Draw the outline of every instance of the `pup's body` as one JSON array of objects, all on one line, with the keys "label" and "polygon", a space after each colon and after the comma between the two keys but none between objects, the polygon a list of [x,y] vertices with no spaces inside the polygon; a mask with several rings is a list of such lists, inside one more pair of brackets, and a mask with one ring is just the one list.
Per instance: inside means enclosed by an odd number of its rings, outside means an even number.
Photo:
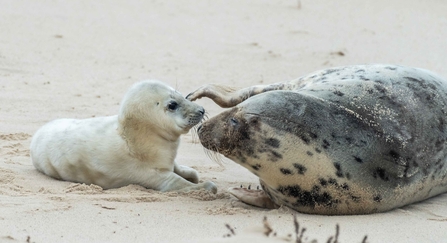
[{"label": "pup's body", "polygon": [[160,191],[205,189],[216,192],[216,187],[212,182],[208,182],[196,184],[198,180],[198,174],[194,169],[179,165],[175,162],[181,134],[186,133],[203,118],[204,112],[203,108],[185,99],[173,89],[158,81],[146,81],[135,84],[127,93],[122,101],[119,115],[87,119],[61,119],[50,122],[37,131],[31,142],[31,155],[35,168],[47,175],[62,180],[98,185],[106,189],[135,184]]}]

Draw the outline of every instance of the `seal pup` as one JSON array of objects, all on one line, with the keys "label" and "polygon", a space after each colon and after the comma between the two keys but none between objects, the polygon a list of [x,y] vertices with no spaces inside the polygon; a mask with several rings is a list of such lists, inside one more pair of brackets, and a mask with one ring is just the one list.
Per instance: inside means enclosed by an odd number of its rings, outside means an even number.
[{"label": "seal pup", "polygon": [[180,135],[186,133],[202,119],[205,111],[202,107],[187,100],[172,88],[159,81],[152,80],[135,83],[126,93],[122,101],[118,115],[86,119],[59,119],[48,123],[38,130],[32,138],[30,149],[32,161],[37,170],[51,177],[62,180],[88,184],[97,184],[105,189],[122,187],[131,184],[137,184],[147,188],[162,191],[180,190],[184,191],[205,189],[216,193],[217,189],[213,182],[207,181],[199,184],[198,174],[194,169],[177,164],[175,160],[180,140]]},{"label": "seal pup", "polygon": [[263,191],[234,188],[229,191],[242,201],[257,206],[273,208],[284,205],[303,213],[333,215],[378,213],[386,211],[423,200],[447,191],[447,81],[433,73],[422,69],[401,66],[376,64],[339,67],[318,71],[289,82],[255,86],[238,90],[216,85],[205,85],[186,97],[192,101],[202,97],[209,97],[222,107],[234,107],[204,122],[198,130],[199,139],[205,148],[220,153],[246,168],[259,177]]}]

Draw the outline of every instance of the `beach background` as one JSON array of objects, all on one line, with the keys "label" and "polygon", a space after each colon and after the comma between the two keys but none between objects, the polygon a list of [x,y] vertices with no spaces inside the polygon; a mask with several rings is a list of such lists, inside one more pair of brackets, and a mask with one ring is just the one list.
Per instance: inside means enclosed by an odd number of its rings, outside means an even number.
[{"label": "beach background", "polygon": [[[216,195],[203,192],[181,193],[162,193],[132,185],[117,189],[106,190],[94,185],[85,185],[55,180],[37,172],[33,166],[29,154],[30,138],[39,127],[56,118],[86,118],[117,114],[121,98],[133,83],[147,79],[156,79],[164,81],[185,95],[204,84],[214,83],[240,87],[291,80],[316,70],[335,66],[370,63],[389,63],[426,68],[447,78],[447,2],[443,0],[339,0],[300,0],[193,0],[173,1],[151,0],[66,1],[50,0],[0,0],[0,242],[212,242],[280,241],[279,237],[267,237],[252,228],[262,228],[264,216],[280,237],[295,232],[293,218],[295,213],[300,226],[307,228],[304,239],[324,242],[335,233],[336,223],[340,226],[339,242],[361,242],[366,234],[369,242],[445,242],[447,238],[447,194],[385,213],[359,216],[321,216],[301,214],[286,208],[267,210],[244,205],[230,196],[225,189],[232,186],[257,187],[258,179],[236,163],[225,159],[222,166],[208,158],[191,133],[182,137],[177,162],[197,169],[201,179],[215,181],[219,191]],[[209,118],[224,110],[205,98],[197,102],[206,108]],[[236,236],[223,238],[231,232],[226,225],[234,229]]]}]

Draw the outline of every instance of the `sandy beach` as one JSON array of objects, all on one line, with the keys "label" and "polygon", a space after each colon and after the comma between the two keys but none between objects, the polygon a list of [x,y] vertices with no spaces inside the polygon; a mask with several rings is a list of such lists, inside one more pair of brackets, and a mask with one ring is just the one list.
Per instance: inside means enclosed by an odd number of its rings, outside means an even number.
[{"label": "sandy beach", "polygon": [[[31,162],[29,148],[32,135],[45,123],[58,118],[86,118],[118,114],[119,103],[127,89],[134,83],[146,79],[162,80],[185,95],[208,82],[240,87],[291,80],[313,71],[334,66],[370,63],[388,63],[425,68],[447,78],[447,2],[441,0],[343,1],[227,0],[196,0],[174,1],[149,0],[109,1],[1,0],[0,19],[0,242],[240,242],[283,241],[282,237],[295,233],[293,214],[306,230],[304,240],[324,242],[335,233],[336,224],[340,226],[339,242],[361,242],[366,234],[368,242],[447,242],[447,194],[385,213],[356,216],[322,216],[301,214],[284,207],[272,211],[245,205],[228,194],[227,188],[237,186],[259,186],[258,178],[231,160],[224,160],[222,166],[209,158],[191,132],[182,136],[177,161],[198,170],[201,180],[212,180],[218,187],[217,195],[201,191],[186,193],[162,193],[134,185],[104,191],[102,187],[55,180],[39,173]],[[203,106],[210,118],[224,110],[206,98],[196,102]],[[261,232],[264,216],[279,237],[265,237]],[[223,237],[231,233],[226,224],[234,230],[236,235]]]}]

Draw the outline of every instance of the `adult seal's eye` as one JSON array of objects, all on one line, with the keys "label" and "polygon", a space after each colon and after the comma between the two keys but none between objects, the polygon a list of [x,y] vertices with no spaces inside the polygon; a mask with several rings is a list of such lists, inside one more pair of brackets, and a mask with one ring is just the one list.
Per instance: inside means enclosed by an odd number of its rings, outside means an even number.
[{"label": "adult seal's eye", "polygon": [[168,107],[168,109],[173,111],[177,109],[178,107],[178,103],[177,103],[173,101],[169,103],[167,107]]},{"label": "adult seal's eye", "polygon": [[233,126],[238,124],[238,120],[234,118],[231,118],[230,121],[231,125],[233,125]]}]

